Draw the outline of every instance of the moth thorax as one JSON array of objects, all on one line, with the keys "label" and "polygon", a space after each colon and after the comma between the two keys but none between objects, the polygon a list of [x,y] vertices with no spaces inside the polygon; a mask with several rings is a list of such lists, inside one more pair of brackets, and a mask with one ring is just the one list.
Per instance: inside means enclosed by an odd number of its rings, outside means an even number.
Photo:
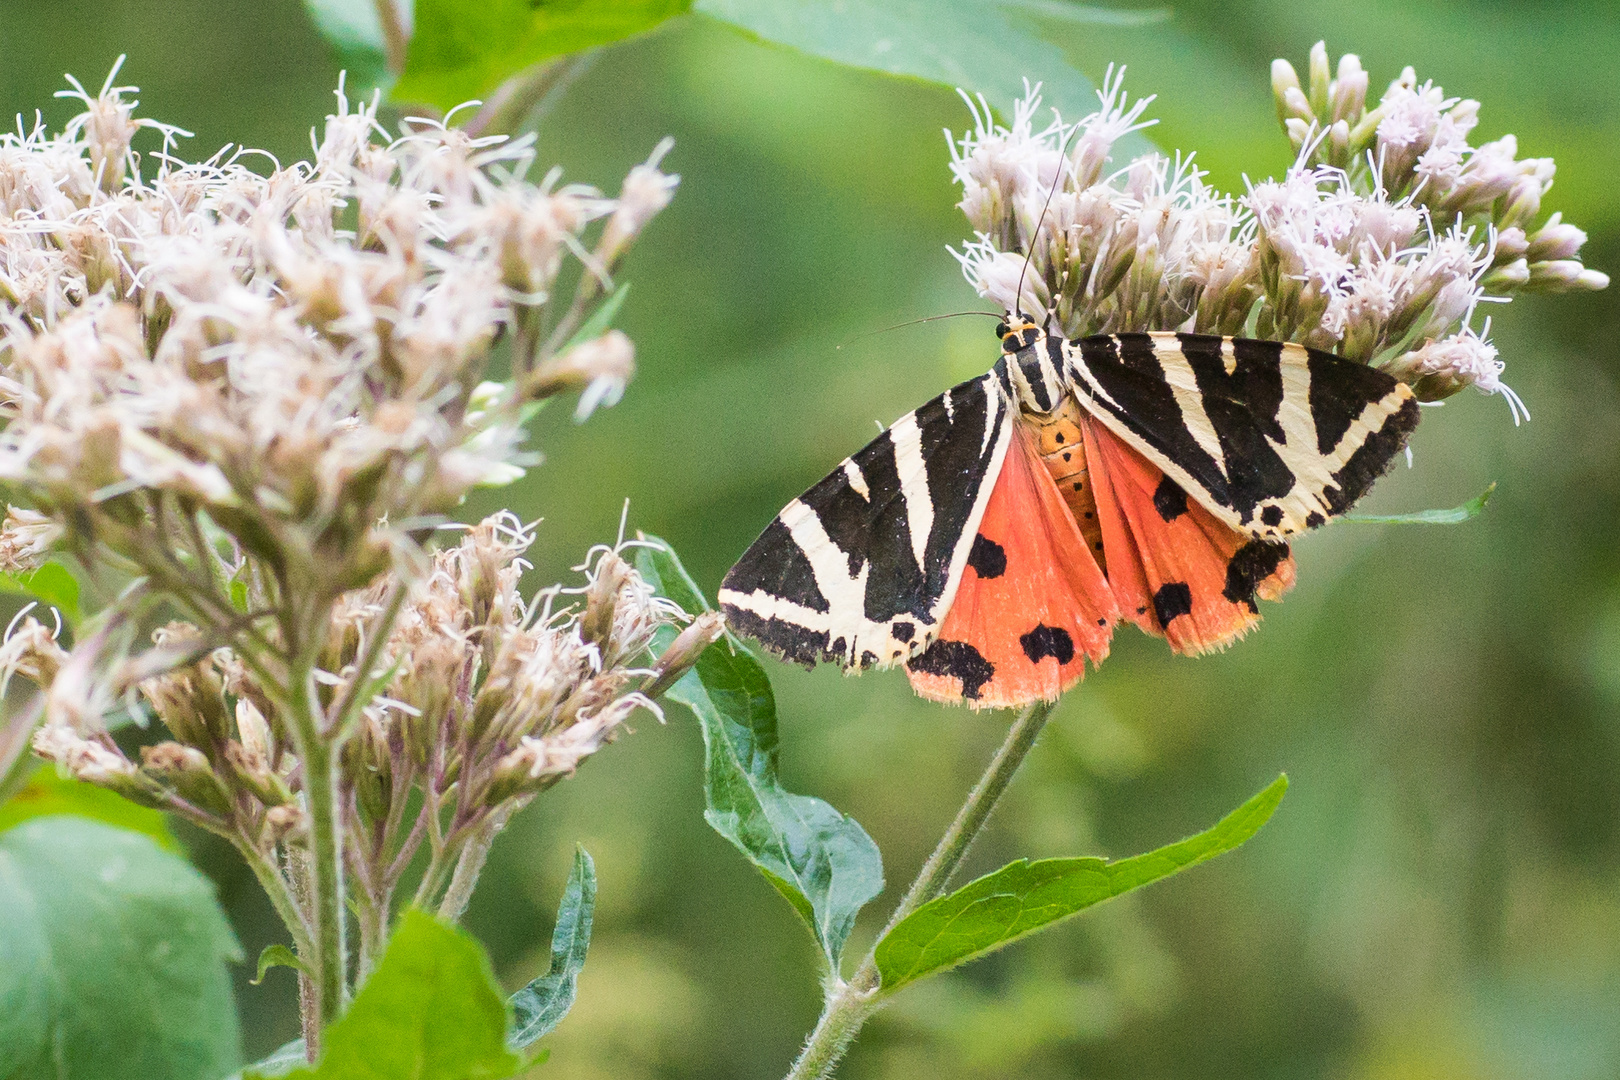
[{"label": "moth thorax", "polygon": [[1040,333],[1032,343],[1021,349],[1011,358],[1015,361],[1009,367],[1021,406],[1026,412],[1048,413],[1059,407],[1066,397],[1066,387],[1061,375],[1062,365],[1061,344],[1059,340]]}]

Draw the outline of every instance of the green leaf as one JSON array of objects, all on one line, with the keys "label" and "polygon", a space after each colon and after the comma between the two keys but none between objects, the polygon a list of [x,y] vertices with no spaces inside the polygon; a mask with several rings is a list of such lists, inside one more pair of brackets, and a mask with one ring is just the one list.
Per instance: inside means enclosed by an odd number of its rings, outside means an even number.
[{"label": "green leaf", "polygon": [[596,892],[596,880],[593,861],[583,848],[576,846],[575,860],[560,904],[552,938],[550,967],[547,973],[536,978],[511,997],[513,1019],[507,1034],[507,1044],[513,1050],[522,1051],[555,1028],[571,1008],[576,996],[577,978],[584,965],[589,945]]},{"label": "green leaf", "polygon": [[612,292],[572,336],[565,346],[565,350],[577,344],[595,339],[607,331],[612,325],[629,292],[630,284],[627,280],[617,284]]},{"label": "green leaf", "polygon": [[307,972],[307,967],[299,957],[287,946],[279,943],[266,946],[262,951],[258,959],[256,977],[250,981],[250,985],[261,985],[270,968],[278,966],[287,967],[300,972]]},{"label": "green leaf", "polygon": [[273,1080],[285,1076],[293,1070],[308,1065],[304,1039],[300,1038],[283,1045],[264,1058],[229,1076],[225,1080],[242,1080],[246,1077]]},{"label": "green leaf", "polygon": [[[319,1080],[496,1080],[513,1075],[523,1064],[505,1046],[506,1006],[483,948],[471,935],[414,908],[405,912],[382,959],[344,1016],[323,1034],[324,1047],[318,1066],[298,1068],[281,1075]],[[264,1075],[249,1069],[245,1076]]]},{"label": "green leaf", "polygon": [[1286,776],[1282,776],[1208,830],[1152,852],[1110,863],[1094,857],[1019,860],[920,907],[897,925],[875,947],[875,957],[881,976],[882,993],[887,995],[916,980],[972,960],[1095,905],[1171,875],[1243,844],[1268,820],[1287,789]]},{"label": "green leaf", "polygon": [[19,792],[0,806],[0,833],[31,819],[53,815],[72,815],[98,821],[145,835],[168,851],[183,855],[182,849],[169,830],[165,816],[159,811],[138,805],[110,791],[82,781],[58,775],[55,768],[39,768]]},{"label": "green leaf", "polygon": [[[351,98],[369,97],[372,88],[381,87],[386,91],[392,80],[387,68],[385,43],[377,13],[376,0],[304,0],[305,6],[318,30],[332,48],[340,65],[347,73],[345,88]],[[402,14],[409,19],[411,2],[404,0]]]},{"label": "green leaf", "polygon": [[[699,719],[705,744],[707,822],[750,860],[806,921],[820,946],[830,971],[837,972],[842,950],[860,909],[884,888],[879,849],[858,823],[822,800],[785,791],[778,783],[776,712],[771,687],[760,662],[730,635],[705,651],[694,668],[668,692],[667,697],[688,707]],[[638,550],[637,569],[660,593],[694,615],[709,606],[668,545],[654,537],[644,537],[652,545]],[[655,648],[665,647],[675,634],[667,627]]]},{"label": "green leaf", "polygon": [[[1041,83],[1045,103],[1059,108],[1066,120],[1075,121],[1097,109],[1094,83],[1071,65],[1062,43],[1083,46],[1085,24],[1136,25],[1161,19],[1163,12],[1121,12],[1051,0],[825,0],[695,0],[693,11],[716,18],[759,38],[840,63],[937,83],[983,96],[1004,115],[1011,115],[1013,102],[1023,94],[1024,78]],[[1135,134],[1117,143],[1113,160],[1121,164],[1151,149],[1149,141]]]},{"label": "green leaf", "polygon": [[69,623],[76,623],[80,616],[79,602],[80,594],[79,584],[70,571],[57,562],[51,561],[31,572],[17,575],[0,573],[0,592],[25,595],[57,608]]},{"label": "green leaf", "polygon": [[415,26],[404,71],[391,96],[398,101],[424,102],[446,110],[471,99],[484,99],[506,79],[544,60],[611,43],[641,33],[688,9],[692,0],[487,0],[473,5],[455,0],[418,0],[415,9]]},{"label": "green leaf", "polygon": [[1391,515],[1344,515],[1334,520],[1364,524],[1459,524],[1478,516],[1485,507],[1493,494],[1497,484],[1493,481],[1476,497],[1457,507],[1449,509],[1433,509],[1405,514]]},{"label": "green leaf", "polygon": [[211,883],[182,859],[137,833],[72,816],[51,816],[28,821],[0,835],[0,1072],[9,1080],[104,1080],[109,1077],[140,1077],[144,1080],[216,1080],[240,1061],[240,1039],[227,961],[240,959],[240,949],[216,900]]}]

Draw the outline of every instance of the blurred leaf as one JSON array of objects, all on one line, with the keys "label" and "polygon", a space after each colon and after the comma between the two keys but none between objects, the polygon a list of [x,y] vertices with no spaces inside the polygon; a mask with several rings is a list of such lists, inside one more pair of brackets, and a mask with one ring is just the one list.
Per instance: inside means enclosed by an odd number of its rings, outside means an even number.
[{"label": "blurred leaf", "polygon": [[629,292],[630,284],[627,280],[617,284],[612,292],[571,337],[565,346],[564,351],[580,343],[595,339],[607,331],[612,325]]},{"label": "blurred leaf", "polygon": [[425,102],[446,110],[471,99],[483,99],[507,79],[542,61],[610,43],[643,32],[688,9],[692,0],[489,0],[473,5],[450,0],[419,0],[415,9],[415,26],[404,71],[391,96],[398,101]]},{"label": "blurred leaf", "polygon": [[307,1065],[307,1058],[304,1039],[300,1038],[283,1045],[264,1058],[227,1077],[226,1080],[241,1080],[245,1077],[255,1077],[271,1080],[285,1076],[294,1069]]},{"label": "blurred leaf", "polygon": [[[1162,12],[1122,12],[1052,0],[848,0],[695,0],[693,10],[731,24],[755,36],[837,62],[980,93],[1004,115],[1011,116],[1013,102],[1023,95],[1024,80],[1041,83],[1044,99],[1072,121],[1097,109],[1094,83],[1070,64],[1063,48],[1044,33],[1053,23],[1072,28],[1077,24],[1136,25],[1162,18]],[[1134,134],[1116,144],[1115,161],[1124,162],[1152,148],[1145,138]]]},{"label": "blurred leaf", "polygon": [[[313,1068],[303,1067],[281,1075],[319,1080],[495,1080],[513,1075],[523,1063],[505,1047],[506,1006],[483,947],[469,934],[416,909],[406,910],[375,972],[367,979],[345,1015],[324,1034],[320,1062]],[[245,1076],[267,1075],[247,1069]]]},{"label": "blurred leaf", "polygon": [[1476,497],[1457,507],[1449,509],[1434,509],[1398,515],[1345,515],[1335,520],[1365,524],[1458,524],[1478,516],[1488,503],[1497,485],[1494,481]]},{"label": "blurred leaf", "polygon": [[[386,90],[393,79],[387,69],[385,46],[375,0],[304,0],[305,7],[321,34],[332,48],[339,65],[347,71],[346,89],[350,97],[368,96],[373,88],[380,87]],[[404,14],[409,15],[410,0],[404,0]]]},{"label": "blurred leaf", "polygon": [[1208,830],[1149,853],[1111,863],[1096,857],[1019,860],[920,907],[897,925],[876,945],[875,955],[885,996],[913,981],[972,960],[1095,905],[1171,875],[1243,844],[1268,820],[1287,789],[1286,776],[1282,776]]},{"label": "blurred leaf", "polygon": [[307,973],[307,967],[290,948],[280,943],[268,945],[262,950],[257,962],[256,977],[250,981],[250,985],[258,986],[262,983],[268,971],[273,967],[280,966]]},{"label": "blurred leaf", "polygon": [[[777,782],[777,736],[774,698],[762,665],[730,635],[705,650],[695,667],[668,692],[667,697],[688,707],[699,719],[705,743],[707,822],[750,860],[808,923],[832,972],[837,972],[841,953],[859,910],[884,888],[879,849],[859,824],[820,799],[786,792]],[[667,544],[655,537],[643,537],[653,545],[637,551],[637,570],[663,595],[693,614],[709,609],[707,603]],[[661,651],[673,639],[674,631],[666,627],[653,651]]]},{"label": "blurred leaf", "polygon": [[55,561],[46,563],[30,573],[16,575],[0,573],[0,592],[25,595],[57,608],[70,624],[77,622],[80,616],[79,603],[80,591],[78,582],[65,567]]},{"label": "blurred leaf", "polygon": [[53,767],[39,768],[16,795],[0,805],[0,833],[34,818],[52,815],[72,815],[105,823],[145,835],[170,852],[183,855],[183,850],[170,832],[165,816],[159,811],[138,805],[104,788],[58,774]]},{"label": "blurred leaf", "polygon": [[240,1038],[227,961],[240,959],[240,949],[216,901],[212,884],[182,859],[161,849],[145,835],[72,816],[51,816],[30,820],[0,835],[0,1035],[0,1060],[7,1080],[104,1080],[109,1077],[140,1077],[144,1080],[216,1080],[240,1061]]},{"label": "blurred leaf", "polygon": [[555,1028],[575,1002],[578,976],[584,965],[589,945],[597,886],[593,861],[582,847],[576,846],[575,860],[560,904],[552,938],[550,969],[513,995],[510,1002],[514,1016],[507,1034],[507,1046],[516,1051],[522,1051]]}]

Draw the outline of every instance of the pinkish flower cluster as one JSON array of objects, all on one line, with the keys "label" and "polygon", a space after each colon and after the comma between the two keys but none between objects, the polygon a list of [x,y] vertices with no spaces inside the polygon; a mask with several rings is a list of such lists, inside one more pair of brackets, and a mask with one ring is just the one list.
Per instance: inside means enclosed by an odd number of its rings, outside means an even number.
[{"label": "pinkish flower cluster", "polygon": [[1468,386],[1507,397],[1517,420],[1523,406],[1501,380],[1503,364],[1484,327],[1473,329],[1480,302],[1506,300],[1519,291],[1603,288],[1609,280],[1577,259],[1586,235],[1554,214],[1541,219],[1541,200],[1554,175],[1551,159],[1518,159],[1512,135],[1475,148],[1468,141],[1479,103],[1450,98],[1406,69],[1375,108],[1367,109],[1368,77],[1355,56],[1345,56],[1331,79],[1322,44],[1313,49],[1309,86],[1304,88],[1285,60],[1272,67],[1279,114],[1297,151],[1297,162],[1282,179],[1252,183],[1241,198],[1210,189],[1191,159],[1148,155],[1109,171],[1110,149],[1123,134],[1152,124],[1141,116],[1151,98],[1130,102],[1122,89],[1123,68],[1105,78],[1098,111],[1071,125],[1057,116],[1037,131],[1038,92],[1030,89],[1008,126],[996,125],[983,102],[973,103],[974,129],[952,143],[952,167],[975,238],[957,255],[977,292],[1006,310],[1048,316],[1071,338],[1101,332],[1167,330],[1243,335],[1304,343],[1388,370],[1432,402]]}]

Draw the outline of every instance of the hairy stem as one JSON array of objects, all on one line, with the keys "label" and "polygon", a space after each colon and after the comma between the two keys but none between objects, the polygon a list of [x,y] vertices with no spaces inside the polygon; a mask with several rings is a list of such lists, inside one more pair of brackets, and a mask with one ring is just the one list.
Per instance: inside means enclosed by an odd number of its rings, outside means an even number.
[{"label": "hairy stem", "polygon": [[292,937],[295,950],[301,958],[309,955],[311,948],[309,928],[295,898],[292,887],[271,858],[239,832],[233,839],[233,843],[257,878]]},{"label": "hairy stem", "polygon": [[[915,910],[944,892],[947,885],[1048,720],[1054,705],[1038,701],[1019,714],[992,760],[876,940],[880,940]],[[861,1028],[882,999],[874,944],[849,982],[835,979],[829,986],[823,1013],[788,1075],[788,1080],[818,1080],[830,1076]]]},{"label": "hairy stem", "polygon": [[498,809],[478,826],[463,847],[447,890],[439,908],[439,917],[455,922],[459,920],[466,907],[488,855],[495,836],[504,826],[509,814]]},{"label": "hairy stem", "polygon": [[307,630],[294,649],[285,696],[291,731],[303,773],[306,808],[309,815],[309,885],[314,954],[308,959],[314,976],[316,1016],[320,1029],[332,1024],[342,1013],[346,992],[346,960],[342,824],[338,810],[338,747],[325,736],[313,680],[321,635],[314,628],[325,626],[328,610],[319,607],[321,618],[305,621]]}]

